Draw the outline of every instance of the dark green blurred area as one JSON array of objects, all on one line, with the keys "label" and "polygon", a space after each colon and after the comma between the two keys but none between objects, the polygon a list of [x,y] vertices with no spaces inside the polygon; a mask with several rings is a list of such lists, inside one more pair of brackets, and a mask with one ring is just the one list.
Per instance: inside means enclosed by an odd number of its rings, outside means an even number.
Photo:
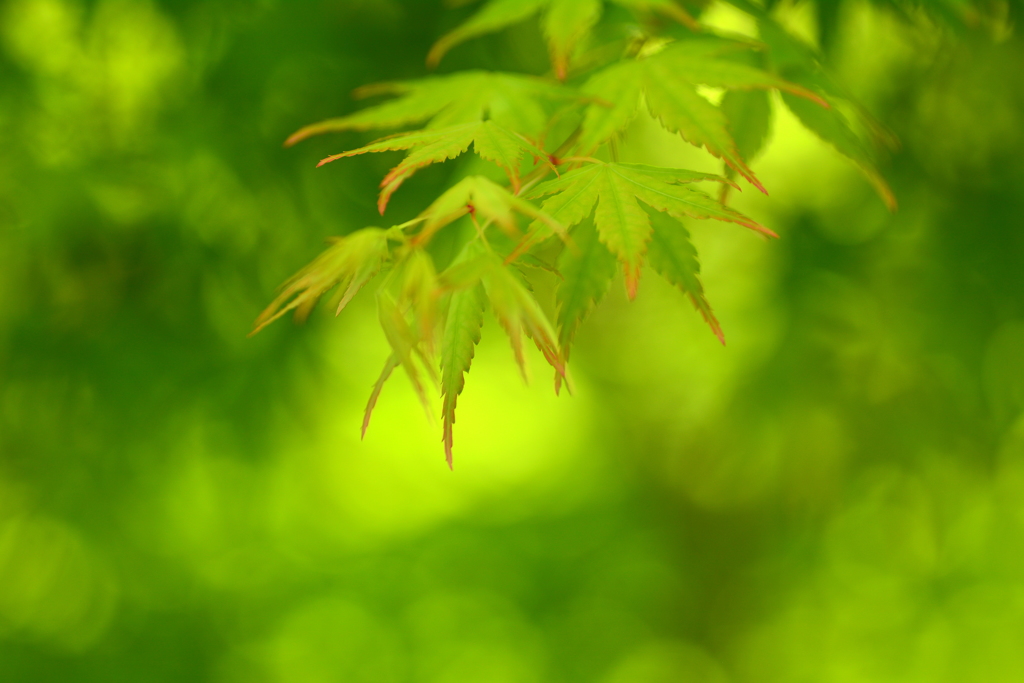
[{"label": "dark green blurred area", "polygon": [[[301,125],[356,108],[347,93],[366,82],[420,76],[429,44],[470,10],[394,0],[292,1],[7,0],[0,13],[0,681],[603,682],[1024,681],[1024,48],[1012,32],[907,23],[867,4],[830,5],[829,56],[838,74],[904,142],[884,167],[902,206],[890,215],[853,168],[784,117],[756,170],[774,195],[737,197],[737,204],[783,236],[771,244],[723,224],[690,226],[701,251],[708,293],[730,341],[723,350],[682,296],[647,273],[637,302],[627,305],[620,283],[582,331],[574,355],[575,395],[555,399],[537,356],[533,384],[524,388],[498,327],[490,320],[460,405],[454,473],[445,468],[438,427],[428,424],[403,377],[387,386],[365,443],[357,438],[363,402],[387,354],[367,294],[337,319],[319,310],[304,328],[281,322],[251,340],[245,334],[280,282],[320,251],[324,238],[378,222],[375,185],[393,158],[346,160],[315,171],[315,160],[366,139],[350,133],[283,150],[280,141]],[[444,69],[477,66],[543,72],[547,59],[535,27],[528,26],[454,50]],[[395,196],[387,221],[409,219],[472,161],[423,171]],[[654,163],[705,163],[707,159],[639,121],[623,153]],[[812,27],[813,8],[797,4],[787,15],[796,26]],[[726,26],[736,17],[711,8]]]}]

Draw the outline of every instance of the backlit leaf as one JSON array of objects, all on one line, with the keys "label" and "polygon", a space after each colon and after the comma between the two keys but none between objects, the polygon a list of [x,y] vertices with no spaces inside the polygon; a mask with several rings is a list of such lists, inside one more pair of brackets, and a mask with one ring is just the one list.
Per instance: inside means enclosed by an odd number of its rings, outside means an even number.
[{"label": "backlit leaf", "polygon": [[681,222],[671,216],[652,210],[648,210],[653,229],[648,251],[648,255],[651,267],[688,296],[721,343],[725,343],[724,334],[705,296],[704,289],[699,277],[700,269],[696,250],[692,244],[689,233]]},{"label": "backlit leaf", "polygon": [[333,118],[304,127],[289,137],[284,145],[289,146],[314,135],[352,130],[395,129],[428,122],[427,128],[441,128],[457,124],[487,120],[525,135],[539,135],[547,124],[549,104],[575,100],[578,96],[573,89],[544,79],[518,74],[473,70],[418,80],[381,84],[357,90],[358,95],[382,94],[397,95],[392,99],[343,117]]},{"label": "backlit leaf", "polygon": [[[537,186],[528,195],[532,197],[551,196],[543,202],[541,209],[567,228],[575,225],[591,214],[596,202],[595,222],[599,239],[616,256],[623,268],[629,297],[635,296],[641,266],[651,231],[649,217],[636,200],[678,218],[714,219],[736,223],[770,236],[777,235],[747,217],[723,205],[705,193],[691,187],[691,182],[677,182],[690,176],[685,172],[678,174],[674,183],[666,170],[631,164],[595,162],[564,174],[560,177]],[[543,229],[535,224],[533,230]]]},{"label": "backlit leaf", "polygon": [[525,379],[527,374],[522,345],[522,333],[532,339],[545,358],[564,377],[564,365],[561,358],[556,334],[538,302],[512,269],[495,256],[488,255],[484,257],[486,265],[482,272],[482,281],[492,310],[500,325],[506,330],[513,348],[516,361]]},{"label": "backlit leaf", "polygon": [[359,148],[327,157],[319,162],[318,167],[342,158],[374,152],[412,150],[402,161],[390,171],[381,182],[381,191],[378,203],[378,209],[382,215],[391,196],[405,180],[422,167],[454,158],[465,152],[472,143],[477,154],[501,167],[508,175],[513,188],[517,189],[519,184],[519,168],[525,152],[537,157],[546,157],[544,151],[520,135],[507,130],[490,121],[479,121],[472,123],[460,124],[439,129],[428,129],[391,136]]},{"label": "backlit leaf", "polygon": [[697,85],[743,90],[758,89],[777,89],[807,98],[819,106],[828,106],[824,99],[812,90],[733,59],[731,55],[751,50],[748,43],[718,39],[694,39],[671,43],[659,52],[641,59],[615,64],[592,76],[581,89],[597,99],[587,107],[579,147],[588,154],[625,128],[635,113],[641,94],[645,97],[649,111],[668,131],[679,134],[690,143],[704,148],[764,192],[763,187],[746,163],[733,138],[725,112],[697,92]]},{"label": "backlit leaf", "polygon": [[[559,258],[557,268],[562,278],[556,291],[558,338],[563,361],[568,361],[570,349],[578,327],[607,291],[616,270],[616,259],[600,241],[593,221],[589,218],[580,222],[570,233],[573,247],[564,248]],[[557,393],[562,377],[556,373],[555,384]]]},{"label": "backlit leaf", "polygon": [[442,403],[443,439],[447,463],[452,468],[453,429],[457,400],[465,385],[465,375],[469,370],[474,356],[475,346],[479,342],[485,304],[485,298],[482,285],[476,284],[454,291],[449,298],[442,337],[440,358]]},{"label": "backlit leaf", "polygon": [[517,236],[519,231],[516,225],[515,213],[532,219],[554,234],[565,234],[565,228],[548,214],[529,202],[482,176],[471,176],[462,180],[435,200],[421,215],[424,226],[413,242],[420,244],[427,242],[438,230],[464,215],[471,212],[475,220],[493,222],[507,234]]},{"label": "backlit leaf", "polygon": [[337,310],[338,314],[361,287],[365,285],[380,269],[388,255],[388,230],[373,227],[360,230],[338,239],[326,250],[282,285],[281,292],[256,320],[251,336],[294,308],[297,321],[304,321],[322,295],[337,285],[341,284],[342,296]]}]

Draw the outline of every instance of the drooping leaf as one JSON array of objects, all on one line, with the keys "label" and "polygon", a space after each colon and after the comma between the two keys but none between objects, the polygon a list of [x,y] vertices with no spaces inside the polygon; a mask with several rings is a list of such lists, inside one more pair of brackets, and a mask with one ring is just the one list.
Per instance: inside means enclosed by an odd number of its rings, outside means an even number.
[{"label": "drooping leaf", "polygon": [[[438,40],[430,50],[427,60],[428,65],[435,67],[450,49],[463,42],[520,23],[544,9],[542,25],[548,43],[556,73],[560,78],[564,78],[568,60],[573,48],[586,36],[602,15],[602,6],[600,0],[490,0],[481,9],[464,23]],[[697,29],[697,22],[674,0],[612,0],[615,4],[637,12],[652,14],[661,14],[677,20],[693,29]]]},{"label": "drooping leaf", "polygon": [[380,375],[374,385],[364,411],[364,416],[361,429],[361,439],[364,438],[370,422],[372,414],[380,395],[384,385],[391,375],[394,369],[400,366],[400,362],[394,353],[390,354]]},{"label": "drooping leaf", "polygon": [[876,156],[873,147],[858,135],[839,105],[844,105],[855,114],[858,124],[874,138],[875,145],[895,147],[895,139],[876,122],[864,109],[853,104],[852,99],[824,70],[815,52],[758,9],[757,14],[759,31],[763,40],[771,46],[771,60],[776,70],[787,78],[819,93],[834,104],[828,109],[809,107],[806,102],[783,92],[783,100],[788,108],[806,127],[849,159],[859,168],[891,211],[898,207],[895,195],[877,168]]},{"label": "drooping leaf", "polygon": [[719,340],[724,346],[725,342],[723,331],[706,298],[703,286],[699,278],[700,268],[696,250],[691,242],[689,233],[681,222],[667,214],[647,209],[652,225],[652,236],[648,251],[649,262],[653,269],[686,294]]},{"label": "drooping leaf", "polygon": [[322,295],[337,285],[341,285],[342,293],[337,310],[338,314],[351,299],[380,269],[389,252],[387,243],[390,232],[381,228],[369,227],[335,240],[334,244],[283,284],[280,293],[256,320],[251,336],[294,308],[296,320],[302,321],[306,318]]},{"label": "drooping leaf", "polygon": [[[616,269],[616,259],[599,240],[593,220],[587,218],[579,223],[570,233],[573,247],[564,248],[558,260],[557,267],[562,279],[556,290],[558,338],[563,361],[568,362],[571,345],[580,324],[608,290]],[[556,372],[555,381],[556,394],[560,388],[562,376]]]},{"label": "drooping leaf", "polygon": [[703,85],[733,90],[777,89],[807,98],[821,106],[829,105],[814,91],[733,59],[731,55],[750,50],[750,44],[718,39],[693,39],[670,44],[652,56],[616,64],[592,76],[581,90],[597,99],[589,105],[584,118],[580,146],[584,153],[588,153],[624,129],[636,112],[641,94],[645,97],[650,112],[665,128],[719,158],[763,192],[763,187],[748,167],[730,132],[728,120],[722,110],[697,92],[696,85]]},{"label": "drooping leaf", "polygon": [[540,134],[547,124],[549,104],[578,99],[577,93],[571,88],[540,78],[518,74],[475,70],[411,81],[382,84],[356,90],[357,95],[394,94],[396,98],[343,117],[333,118],[304,127],[290,136],[284,144],[289,146],[314,135],[352,130],[395,129],[428,122],[427,128],[441,128],[457,124],[491,120],[503,127],[531,136]]},{"label": "drooping leaf", "polygon": [[417,244],[424,244],[441,228],[464,215],[471,213],[474,219],[492,222],[511,236],[519,236],[515,215],[517,213],[532,219],[555,234],[565,234],[565,229],[560,223],[531,203],[482,176],[471,176],[462,180],[439,197],[420,215],[425,225],[412,241]]},{"label": "drooping leaf", "polygon": [[506,330],[513,348],[515,357],[525,380],[527,373],[521,338],[522,333],[532,339],[547,361],[560,374],[564,375],[564,365],[561,359],[556,334],[538,302],[513,271],[496,259],[492,259],[483,273],[482,279],[491,308],[500,325]]},{"label": "drooping leaf", "polygon": [[897,201],[891,189],[876,167],[873,151],[853,130],[845,116],[835,108],[829,111],[821,111],[807,107],[805,102],[784,94],[783,100],[792,113],[800,120],[802,124],[832,146],[842,154],[854,162],[875,189],[891,212],[897,210]]},{"label": "drooping leaf", "polygon": [[[768,139],[771,122],[771,108],[768,92],[761,90],[732,90],[725,94],[720,106],[728,121],[729,129],[733,136],[738,153],[745,161],[750,162],[760,153]],[[723,185],[721,199],[724,203],[729,187]],[[735,176],[735,169],[727,168],[726,175],[730,177]]]},{"label": "drooping leaf", "polygon": [[433,349],[433,337],[434,327],[437,321],[437,307],[439,292],[438,280],[432,259],[424,250],[412,248],[400,264],[400,290],[397,303],[402,310],[406,311],[415,328],[416,337],[424,349],[425,355],[429,356]]},{"label": "drooping leaf", "polygon": [[635,297],[641,267],[651,231],[649,218],[637,200],[678,218],[714,219],[736,223],[773,237],[778,236],[749,218],[723,205],[705,193],[691,187],[686,174],[679,174],[675,182],[665,181],[665,173],[660,169],[653,172],[643,165],[595,162],[564,174],[559,178],[541,184],[528,193],[531,198],[553,195],[543,202],[541,209],[563,225],[571,227],[590,215],[596,202],[595,220],[599,239],[618,259],[624,270],[628,296]]},{"label": "drooping leaf", "polygon": [[[395,358],[405,371],[428,416],[432,418],[431,405],[423,384],[416,357],[421,355],[420,340],[416,329],[410,326],[405,315],[388,292],[382,289],[377,294],[378,315],[381,326]],[[382,374],[381,385],[388,378]],[[432,366],[426,364],[427,369],[432,371]],[[364,419],[368,424],[369,414]],[[379,388],[375,388],[375,392],[379,394]]]},{"label": "drooping leaf", "polygon": [[761,90],[733,90],[726,93],[720,105],[728,120],[730,129],[738,151],[744,160],[751,161],[760,153],[768,139],[771,123],[771,107],[768,92]]},{"label": "drooping leaf", "polygon": [[443,437],[447,464],[452,467],[453,429],[457,401],[465,386],[465,374],[469,371],[480,336],[485,305],[485,296],[481,283],[453,291],[449,299],[442,337],[440,359],[442,402]]},{"label": "drooping leaf", "polygon": [[318,163],[318,167],[342,158],[374,152],[411,150],[407,156],[385,176],[381,183],[381,191],[378,202],[378,210],[383,214],[390,197],[406,179],[425,166],[454,158],[465,152],[472,143],[477,154],[501,167],[508,175],[513,188],[517,190],[519,185],[519,168],[525,152],[537,157],[546,157],[545,152],[522,136],[505,129],[491,121],[479,121],[472,123],[460,124],[439,129],[429,129],[394,135],[356,149],[326,157]]}]

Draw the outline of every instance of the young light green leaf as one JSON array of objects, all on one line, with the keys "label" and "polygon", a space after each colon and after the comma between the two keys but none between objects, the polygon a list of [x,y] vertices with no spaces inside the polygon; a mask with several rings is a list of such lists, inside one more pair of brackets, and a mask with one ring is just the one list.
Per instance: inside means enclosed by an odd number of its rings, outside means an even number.
[{"label": "young light green leaf", "polygon": [[564,365],[561,358],[556,334],[538,302],[513,270],[494,255],[485,255],[485,266],[482,271],[482,281],[493,312],[499,323],[506,331],[510,339],[516,360],[525,379],[527,375],[521,337],[523,333],[532,339],[545,358],[564,377]]},{"label": "young light green leaf", "polygon": [[426,122],[428,128],[441,128],[462,123],[491,120],[505,128],[532,136],[540,135],[547,123],[549,108],[555,104],[578,99],[579,95],[572,88],[541,78],[519,74],[473,70],[412,81],[381,84],[356,90],[356,95],[393,94],[396,98],[343,117],[333,118],[304,127],[290,136],[284,144],[289,146],[314,135],[352,130],[395,129]]},{"label": "young light green leaf", "polygon": [[361,439],[364,438],[370,422],[373,410],[374,409],[384,385],[391,375],[394,369],[400,366],[400,362],[393,352],[389,356],[382,371],[374,385],[364,411],[364,416],[361,429]]},{"label": "young light green leaf", "polygon": [[[745,216],[723,205],[704,193],[691,187],[691,183],[667,182],[663,171],[650,172],[643,165],[597,162],[566,173],[559,178],[539,185],[527,194],[532,198],[553,195],[543,202],[541,209],[563,225],[571,227],[590,215],[596,202],[595,220],[599,238],[618,259],[624,268],[627,292],[631,298],[636,294],[640,269],[652,229],[647,214],[638,204],[637,200],[678,218],[714,219],[736,223],[773,237],[777,235]],[[530,230],[537,231],[542,227],[535,224]]]},{"label": "young light green leaf", "polygon": [[702,316],[721,343],[725,344],[723,331],[706,298],[703,286],[699,278],[700,268],[696,250],[692,244],[689,233],[681,222],[671,216],[647,208],[653,228],[648,253],[650,264],[654,270],[685,293]]},{"label": "young light green leaf", "polygon": [[[414,357],[421,354],[417,331],[409,325],[405,316],[389,293],[382,289],[377,294],[378,316],[382,329],[395,357],[406,373],[429,418],[433,416],[429,399],[426,392]],[[368,424],[369,414],[364,419]],[[427,369],[433,369],[428,364]]]},{"label": "young light green leaf", "polygon": [[453,428],[457,401],[465,385],[465,374],[469,371],[475,352],[475,346],[479,342],[485,304],[485,297],[482,285],[476,284],[456,291],[450,294],[442,337],[440,359],[442,402],[443,437],[447,464],[452,468]]},{"label": "young light green leaf", "polygon": [[581,90],[598,99],[588,106],[582,126],[580,149],[587,154],[625,128],[635,113],[641,94],[645,97],[650,112],[665,128],[719,158],[759,189],[764,190],[739,151],[729,129],[729,123],[723,111],[697,92],[697,84],[732,89],[777,89],[799,95],[827,107],[827,103],[813,91],[772,74],[734,60],[729,54],[749,51],[750,44],[719,39],[693,39],[674,43],[643,59],[616,64],[592,76]]},{"label": "young light green leaf", "polygon": [[378,202],[378,209],[382,215],[391,196],[405,180],[422,167],[454,158],[465,152],[472,143],[477,154],[501,167],[507,174],[514,189],[519,190],[519,168],[525,151],[535,157],[546,157],[545,152],[522,136],[501,127],[491,121],[479,121],[472,123],[460,124],[439,129],[429,129],[394,135],[356,149],[327,157],[318,163],[318,167],[342,158],[368,153],[403,150],[412,150],[403,160],[389,172],[381,182],[381,191]]},{"label": "young light green leaf", "polygon": [[595,98],[595,102],[586,108],[579,143],[580,149],[588,153],[626,128],[638,112],[643,84],[643,64],[638,61],[625,61],[611,66],[593,75],[582,87],[582,93]]},{"label": "young light green leaf", "polygon": [[269,306],[257,318],[250,336],[256,333],[289,311],[294,309],[296,320],[303,321],[315,306],[320,297],[339,283],[343,291],[337,312],[339,313],[361,287],[365,285],[380,269],[388,255],[388,231],[374,227],[360,230],[338,239],[326,250],[282,285],[281,291]]},{"label": "young light green leaf", "polygon": [[[579,223],[570,233],[575,248],[565,248],[557,261],[557,268],[562,278],[556,291],[558,338],[563,362],[568,362],[571,345],[580,324],[608,290],[616,269],[616,259],[599,240],[593,220],[587,218]],[[556,394],[560,388],[562,376],[556,373],[555,380]]]},{"label": "young light green leaf", "polygon": [[424,225],[421,231],[413,240],[415,244],[424,244],[441,228],[464,215],[471,213],[475,219],[493,222],[507,234],[514,237],[519,234],[515,218],[516,213],[526,216],[555,234],[565,235],[565,229],[560,223],[525,199],[515,196],[499,185],[482,176],[471,176],[462,180],[439,197],[421,215]]}]

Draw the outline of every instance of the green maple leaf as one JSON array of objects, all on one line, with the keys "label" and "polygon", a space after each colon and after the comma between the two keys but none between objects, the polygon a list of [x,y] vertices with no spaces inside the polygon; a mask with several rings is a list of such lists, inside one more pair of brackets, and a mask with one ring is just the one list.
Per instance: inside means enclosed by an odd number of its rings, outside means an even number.
[{"label": "green maple leaf", "polygon": [[432,418],[431,405],[421,374],[421,367],[436,384],[438,380],[433,364],[434,332],[437,321],[437,304],[441,290],[431,257],[423,250],[409,244],[399,253],[395,267],[377,293],[378,318],[387,341],[392,351],[372,392],[365,411],[362,430],[364,435],[369,424],[372,412],[384,384],[396,367],[401,366],[405,371],[429,418]]},{"label": "green maple leaf", "polygon": [[[749,218],[723,205],[705,193],[690,186],[695,181],[712,179],[725,182],[724,178],[690,171],[621,163],[607,163],[595,161],[538,186],[528,193],[530,197],[551,196],[542,203],[541,210],[566,227],[574,226],[593,212],[599,239],[618,260],[624,269],[627,291],[630,298],[635,298],[641,267],[651,234],[651,222],[641,203],[678,218],[714,219],[736,223],[773,237],[777,235]],[[535,223],[532,227],[536,235],[544,236],[544,226]]]},{"label": "green maple leaf", "polygon": [[284,144],[289,146],[314,135],[353,130],[396,129],[428,122],[427,128],[437,128],[489,119],[503,127],[533,136],[540,135],[548,124],[550,104],[579,98],[573,89],[540,78],[517,74],[473,70],[418,80],[380,84],[357,89],[356,96],[383,94],[397,95],[396,98],[343,117],[333,118],[304,127],[290,136]]},{"label": "green maple leaf", "polygon": [[724,333],[709,304],[699,277],[700,267],[696,250],[691,242],[689,233],[681,222],[666,214],[651,210],[646,210],[652,222],[652,235],[648,250],[648,257],[651,267],[687,295],[721,343],[725,344]]},{"label": "green maple leaf", "polygon": [[402,239],[399,232],[373,227],[368,227],[334,240],[334,244],[282,285],[280,293],[258,317],[250,336],[256,333],[294,308],[296,320],[301,321],[305,319],[324,293],[341,284],[341,294],[336,315],[340,312],[360,289],[376,275],[389,255],[388,239]]},{"label": "green maple leaf", "polygon": [[642,97],[646,100],[649,111],[665,128],[719,158],[759,189],[765,190],[744,160],[729,129],[729,122],[722,110],[698,93],[696,86],[703,85],[731,90],[776,89],[809,99],[817,106],[829,105],[814,91],[733,59],[734,54],[750,51],[750,43],[704,38],[671,43],[652,56],[616,64],[592,76],[582,88],[583,92],[596,98],[585,113],[579,145],[583,153],[589,153],[624,129],[636,114]]},{"label": "green maple leaf", "polygon": [[480,336],[484,309],[488,304],[497,320],[509,337],[517,363],[525,379],[527,375],[522,339],[524,334],[531,339],[560,376],[565,374],[556,334],[538,302],[515,270],[504,263],[498,255],[482,246],[480,242],[470,242],[454,264],[441,274],[439,279],[441,287],[450,292],[443,327],[440,355],[443,433],[447,463],[452,466],[453,429],[457,400],[465,385],[465,374],[469,371]]},{"label": "green maple leaf", "polygon": [[[616,269],[616,258],[600,241],[593,221],[589,217],[577,224],[570,234],[573,247],[564,248],[558,260],[557,267],[561,280],[556,291],[558,338],[563,361],[568,362],[570,349],[579,326],[608,290]],[[555,381],[556,394],[560,388],[562,376],[556,372]]]},{"label": "green maple leaf", "polygon": [[429,129],[394,135],[359,148],[324,158],[318,163],[318,167],[342,158],[375,152],[411,150],[407,156],[385,176],[380,185],[381,189],[378,202],[378,209],[382,215],[390,198],[403,182],[421,168],[457,157],[466,151],[471,144],[478,155],[496,164],[506,172],[514,189],[518,192],[519,182],[519,169],[525,152],[536,158],[546,158],[546,153],[524,137],[500,126],[491,121],[478,121],[436,129]]},{"label": "green maple leaf", "polygon": [[[895,148],[898,144],[895,138],[886,130],[864,109],[854,103],[854,98],[828,75],[815,51],[792,35],[757,6],[738,0],[732,0],[734,4],[757,18],[759,32],[763,41],[771,47],[769,55],[775,71],[792,81],[818,93],[833,106],[827,109],[809,106],[807,102],[783,93],[783,100],[789,110],[800,120],[802,124],[853,162],[868,180],[889,209],[895,212],[898,201],[878,169],[875,148]],[[851,112],[855,122],[869,137],[870,143],[857,133],[842,109]]]},{"label": "green maple leaf", "polygon": [[[455,46],[470,39],[494,32],[523,21],[542,11],[542,29],[548,43],[556,75],[561,79],[565,79],[571,53],[585,38],[601,16],[603,8],[601,0],[491,0],[464,23],[437,41],[428,54],[428,65],[436,66],[447,51]],[[671,17],[695,29],[697,24],[684,8],[672,0],[611,0],[615,4],[637,11],[660,14]]]},{"label": "green maple leaf", "polygon": [[476,345],[480,339],[486,301],[483,286],[479,283],[453,291],[449,298],[442,337],[440,362],[441,372],[443,438],[447,463],[452,467],[453,429],[457,400],[465,386],[465,374],[469,371],[474,355]]},{"label": "green maple leaf", "polygon": [[472,176],[465,178],[436,199],[417,219],[423,222],[422,230],[412,239],[414,244],[425,244],[439,230],[453,221],[469,213],[476,223],[478,230],[483,231],[480,221],[496,224],[504,233],[514,238],[521,236],[516,223],[515,215],[519,214],[531,219],[535,225],[539,225],[556,234],[565,235],[565,227],[545,212],[523,198],[514,195],[504,188],[483,176]]}]

